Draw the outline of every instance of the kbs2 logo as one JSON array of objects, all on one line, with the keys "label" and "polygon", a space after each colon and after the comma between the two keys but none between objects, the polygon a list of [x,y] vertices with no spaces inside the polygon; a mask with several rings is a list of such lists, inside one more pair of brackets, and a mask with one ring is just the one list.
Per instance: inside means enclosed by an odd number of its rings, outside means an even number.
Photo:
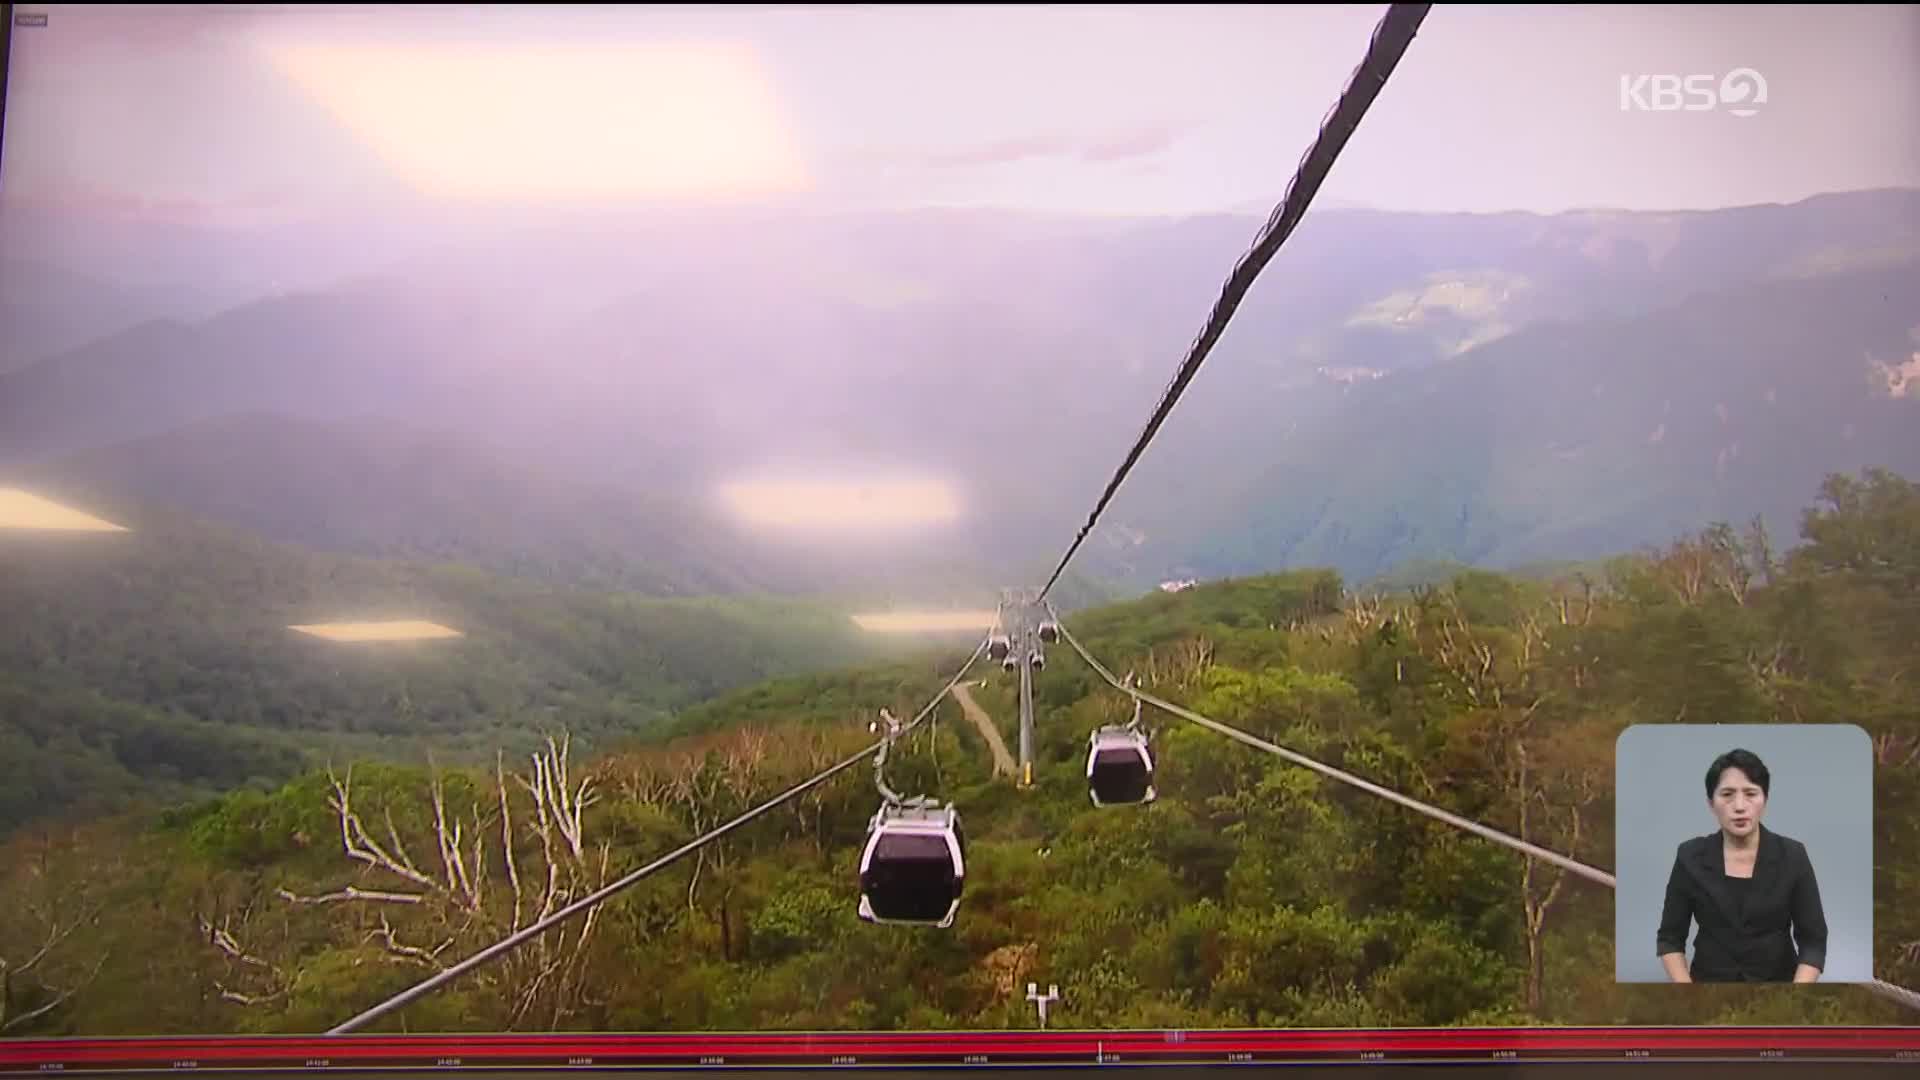
[{"label": "kbs2 logo", "polygon": [[1759,72],[1750,68],[1736,68],[1724,76],[1702,75],[1620,75],[1620,107],[1622,111],[1708,111],[1719,108],[1737,117],[1753,117],[1768,100],[1768,84]]}]

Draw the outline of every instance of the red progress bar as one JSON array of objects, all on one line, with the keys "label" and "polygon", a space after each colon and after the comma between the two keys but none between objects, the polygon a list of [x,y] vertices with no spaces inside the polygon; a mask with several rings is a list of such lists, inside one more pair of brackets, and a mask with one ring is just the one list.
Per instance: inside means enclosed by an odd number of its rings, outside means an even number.
[{"label": "red progress bar", "polygon": [[671,1034],[391,1035],[23,1039],[0,1041],[0,1072],[30,1072],[181,1067],[310,1066],[321,1062],[381,1066],[484,1066],[528,1063],[634,1065],[870,1064],[1050,1061],[1343,1060],[1440,1056],[1482,1061],[1492,1057],[1843,1057],[1920,1061],[1920,1028],[1520,1028],[1146,1032],[1136,1031]]}]

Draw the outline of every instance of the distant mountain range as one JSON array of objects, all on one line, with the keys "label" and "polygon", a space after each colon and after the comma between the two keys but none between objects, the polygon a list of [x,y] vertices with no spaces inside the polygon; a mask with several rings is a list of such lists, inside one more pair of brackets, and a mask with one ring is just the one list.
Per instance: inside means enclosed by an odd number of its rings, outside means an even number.
[{"label": "distant mountain range", "polygon": [[[304,551],[160,507],[123,499],[86,497],[81,507],[129,529],[122,533],[0,533],[0,810],[0,835],[18,821],[70,809],[110,807],[141,794],[179,795],[276,780],[330,755],[410,759],[429,749],[446,762],[527,750],[561,726],[599,747],[639,735],[682,708],[765,678],[833,669],[922,647],[922,642],[862,632],[842,605],[764,597],[658,599],[491,574],[469,566],[361,558]],[[290,627],[395,619],[424,620],[452,629],[459,637],[393,643],[327,641]]]},{"label": "distant mountain range", "polygon": [[[696,222],[643,217],[470,231],[361,268],[334,284],[256,298],[208,318],[93,327],[101,336],[0,374],[0,476],[154,500],[286,542],[338,551],[464,560],[527,577],[664,594],[863,588],[891,596],[925,579],[952,593],[1048,571],[1157,397],[1258,222],[1240,215],[1172,221],[1085,221],[956,212],[852,217],[710,215]],[[1076,568],[1091,580],[1133,590],[1161,580],[1321,564],[1364,578],[1421,558],[1502,564],[1589,556],[1661,540],[1704,519],[1762,514],[1785,524],[1821,474],[1872,464],[1919,470],[1920,365],[1920,191],[1874,191],[1715,212],[1431,215],[1344,209],[1311,215],[1258,285]],[[959,527],[904,543],[823,555],[744,534],[710,509],[716,481],[783,464],[828,472],[881,460],[949,478],[968,511]],[[0,359],[44,347],[0,330]]]},{"label": "distant mountain range", "polygon": [[1423,558],[1512,567],[1540,561],[1599,558],[1665,540],[1713,519],[1741,523],[1759,514],[1783,541],[1794,539],[1805,498],[1825,473],[1885,465],[1909,475],[1920,468],[1920,386],[1900,369],[1920,367],[1920,262],[1901,266],[1747,284],[1641,314],[1538,323],[1440,364],[1372,381],[1308,391],[1322,402],[1244,452],[1263,457],[1258,473],[1239,486],[1191,499],[1185,522],[1163,519],[1167,542],[1201,574],[1248,573],[1264,565],[1336,565],[1363,577]]},{"label": "distant mountain range", "polygon": [[210,300],[182,287],[130,285],[98,279],[57,266],[0,255],[0,373],[11,371],[142,323],[169,317],[184,319],[203,318],[218,310]]}]

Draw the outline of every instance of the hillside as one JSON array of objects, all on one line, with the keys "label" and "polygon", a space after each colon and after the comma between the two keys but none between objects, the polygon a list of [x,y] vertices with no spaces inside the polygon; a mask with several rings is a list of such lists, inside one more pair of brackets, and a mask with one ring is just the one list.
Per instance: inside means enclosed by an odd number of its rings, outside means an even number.
[{"label": "hillside", "polygon": [[24,472],[23,481],[98,497],[147,501],[245,530],[273,541],[339,553],[467,564],[544,583],[663,596],[755,592],[769,587],[770,570],[734,524],[712,506],[579,483],[528,467],[489,446],[440,432],[366,418],[328,423],[284,413],[242,413],[203,421],[166,433],[84,452]]},{"label": "hillside", "polygon": [[[958,922],[946,933],[866,926],[854,917],[854,859],[876,797],[865,769],[823,787],[560,929],[383,1020],[384,1030],[761,1030],[1027,1027],[1026,980],[1063,986],[1055,1024],[1080,1028],[1511,1024],[1897,1024],[1912,1016],[1855,986],[1662,988],[1613,982],[1612,895],[1370,798],[1166,717],[1154,717],[1162,798],[1150,807],[1100,811],[1088,806],[1082,767],[1087,730],[1125,715],[1125,702],[1065,655],[1040,674],[1037,790],[1023,793],[992,777],[985,747],[951,702],[896,755],[894,786],[953,798],[966,820],[969,876]],[[1399,602],[1341,596],[1326,572],[1229,581],[1073,616],[1074,633],[1115,669],[1140,671],[1158,694],[1598,866],[1612,865],[1613,740],[1626,725],[1705,715],[1726,723],[1857,722],[1875,738],[1875,973],[1898,984],[1920,983],[1920,914],[1908,903],[1920,864],[1920,732],[1903,672],[1920,625],[1920,488],[1892,474],[1826,478],[1794,545],[1712,527],[1660,551],[1616,560],[1596,590],[1476,572]],[[588,793],[577,831],[552,825],[505,769],[425,771],[370,762],[302,776],[278,789],[16,839],[0,863],[0,904],[30,917],[0,924],[0,949],[79,925],[15,993],[23,1006],[75,995],[26,1028],[36,1034],[316,1031],[525,923],[527,909],[611,879],[864,745],[874,709],[913,710],[958,661],[955,656],[756,686],[690,714],[682,734],[591,759],[575,747],[560,789]],[[464,824],[458,875],[428,854],[415,878],[343,858],[340,814],[351,812],[395,868],[436,849],[436,805]],[[976,698],[1006,728],[1010,690],[998,674]],[[418,896],[407,903],[344,897],[346,885]]]},{"label": "hillside", "polygon": [[[412,255],[233,307],[206,321],[139,325],[0,377],[0,462],[73,466],[127,495],[162,497],[304,545],[407,555],[444,549],[485,566],[656,591],[750,586],[900,589],[946,564],[966,588],[995,583],[1083,521],[1087,501],[1129,443],[1257,222],[1242,216],[1101,221],[971,212],[773,217],[743,211],[679,220],[648,215],[475,224]],[[1788,492],[1871,461],[1910,467],[1906,420],[1888,420],[1867,364],[1907,362],[1920,191],[1873,191],[1701,213],[1407,214],[1344,210],[1313,214],[1265,273],[1088,554],[1090,576],[1140,589],[1166,577],[1330,564],[1359,580],[1410,557],[1492,563],[1578,557],[1667,540],[1690,522],[1751,504],[1786,526]],[[968,511],[960,525],[902,551],[822,565],[815,557],[686,549],[717,482],[771,468],[848,475],[877,463],[920,471],[949,482]],[[434,432],[435,446],[478,447],[511,470],[398,455],[413,439],[377,427]],[[540,485],[620,493],[609,500],[528,494]],[[1547,430],[1572,409],[1574,431]],[[1647,448],[1671,408],[1670,434]]]},{"label": "hillside", "polygon": [[[1800,492],[1815,488],[1822,474],[1884,463],[1902,472],[1920,471],[1920,400],[1891,374],[1920,350],[1920,262],[1743,286],[1634,315],[1542,323],[1425,369],[1314,391],[1215,437],[1180,419],[1115,508],[1158,541],[1151,554],[1204,578],[1275,565],[1330,565],[1359,580],[1411,560],[1448,560],[1495,567],[1600,556],[1670,540],[1699,521],[1763,516],[1776,533],[1796,528]],[[1230,464],[1204,471],[1209,458]]]},{"label": "hillside", "polygon": [[[531,465],[484,442],[375,417],[328,423],[283,413],[246,413],[197,422],[175,431],[0,472],[0,484],[60,492],[85,501],[145,503],[176,510],[280,542],[326,552],[425,562],[456,562],[519,579],[554,586],[671,597],[772,594],[875,609],[937,605],[977,606],[1008,579],[1049,572],[1054,553],[1035,544],[1010,565],[993,526],[970,521],[918,529],[871,543],[842,534],[822,544],[754,531],[726,513],[711,492],[662,494]],[[1060,602],[1074,607],[1131,593],[1113,560],[1094,550],[1061,581]]]},{"label": "hillside", "polygon": [[[131,530],[117,535],[0,532],[0,704],[0,830],[31,816],[193,787],[203,791],[286,777],[297,764],[347,752],[413,760],[428,747],[447,760],[471,760],[502,745],[516,753],[561,722],[593,744],[643,731],[674,711],[725,690],[772,676],[824,668],[910,646],[858,632],[843,609],[820,603],[753,597],[664,600],[538,584],[457,565],[385,561],[308,552],[140,503],[105,500],[80,505]],[[333,642],[291,632],[290,625],[417,617],[455,628],[464,637],[383,645]]]},{"label": "hillside", "polygon": [[210,301],[178,286],[131,286],[90,277],[52,264],[9,256],[0,256],[0,329],[0,373],[8,372],[140,324],[167,317],[202,318],[216,309]]}]

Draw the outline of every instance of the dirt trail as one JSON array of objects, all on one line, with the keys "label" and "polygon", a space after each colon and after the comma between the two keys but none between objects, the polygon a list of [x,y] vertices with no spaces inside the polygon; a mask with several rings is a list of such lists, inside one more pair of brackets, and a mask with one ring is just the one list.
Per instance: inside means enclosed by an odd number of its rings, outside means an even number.
[{"label": "dirt trail", "polygon": [[973,698],[967,685],[963,683],[954,685],[952,694],[988,744],[993,758],[995,775],[1016,775],[1017,766],[1005,743],[998,727]]}]

